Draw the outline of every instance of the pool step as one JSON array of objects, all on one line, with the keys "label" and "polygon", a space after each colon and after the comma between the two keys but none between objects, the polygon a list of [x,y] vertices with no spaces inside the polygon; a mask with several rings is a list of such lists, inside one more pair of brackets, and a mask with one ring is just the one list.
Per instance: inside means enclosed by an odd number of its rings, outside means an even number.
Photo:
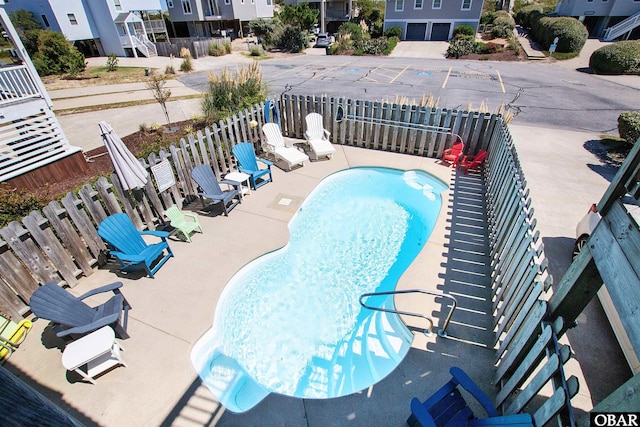
[{"label": "pool step", "polygon": [[338,358],[334,363],[340,367],[341,373],[335,377],[331,385],[342,396],[368,387],[376,383],[392,372],[406,355],[411,345],[413,338],[411,333],[397,315],[381,312],[375,312],[357,329],[350,340],[346,349],[341,349],[343,356]]}]

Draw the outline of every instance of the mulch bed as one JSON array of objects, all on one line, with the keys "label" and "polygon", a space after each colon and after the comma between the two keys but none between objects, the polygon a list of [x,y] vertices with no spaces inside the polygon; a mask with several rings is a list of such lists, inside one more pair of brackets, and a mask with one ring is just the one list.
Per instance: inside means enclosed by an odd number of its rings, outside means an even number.
[{"label": "mulch bed", "polygon": [[[105,146],[103,146],[84,153],[89,167],[86,172],[60,182],[51,183],[37,194],[43,197],[55,197],[78,189],[85,184],[92,182],[100,176],[107,176],[114,172],[114,168]],[[148,132],[139,131],[120,138],[134,155],[138,155],[144,151],[144,146],[154,144],[160,136],[171,143],[177,142],[184,133],[182,129],[188,126],[194,126],[194,120],[187,120],[187,121],[172,123],[171,126],[175,132],[163,134],[165,128],[161,128],[156,131]]]}]

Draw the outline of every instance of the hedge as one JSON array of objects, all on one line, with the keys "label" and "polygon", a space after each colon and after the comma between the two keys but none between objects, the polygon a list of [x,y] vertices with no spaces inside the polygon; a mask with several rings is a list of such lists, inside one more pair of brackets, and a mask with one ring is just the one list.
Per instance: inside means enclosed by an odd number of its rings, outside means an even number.
[{"label": "hedge", "polygon": [[620,137],[626,140],[630,144],[632,145],[636,143],[640,137],[640,111],[628,111],[620,114],[618,118],[618,129]]},{"label": "hedge", "polygon": [[630,41],[622,41],[607,45],[600,48],[593,52],[589,60],[589,65],[594,72],[600,74],[633,74],[640,73],[640,41],[636,40]]}]

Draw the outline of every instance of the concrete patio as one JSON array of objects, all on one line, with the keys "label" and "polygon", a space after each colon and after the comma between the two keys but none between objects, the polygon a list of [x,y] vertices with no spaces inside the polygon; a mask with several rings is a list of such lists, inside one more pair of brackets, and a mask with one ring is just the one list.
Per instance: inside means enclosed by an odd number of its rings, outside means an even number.
[{"label": "concrete patio", "polygon": [[[121,342],[128,367],[118,367],[98,377],[96,386],[83,382],[79,375],[65,370],[60,361],[64,342],[56,337],[47,321],[36,321],[30,336],[5,366],[83,424],[111,426],[206,425],[289,425],[294,426],[369,425],[402,426],[409,414],[409,401],[414,396],[426,397],[449,379],[448,367],[461,366],[490,395],[496,392],[491,383],[494,371],[489,318],[457,311],[449,331],[453,340],[415,334],[412,350],[394,372],[382,381],[366,390],[341,398],[322,400],[299,399],[271,394],[253,409],[243,414],[227,412],[201,384],[189,358],[191,346],[212,324],[218,297],[233,274],[254,258],[285,245],[288,239],[287,223],[301,203],[322,178],[335,171],[358,166],[383,166],[409,170],[420,169],[432,173],[451,186],[442,196],[443,205],[437,224],[425,248],[400,281],[398,289],[421,288],[451,292],[454,285],[453,274],[473,273],[481,288],[473,303],[490,307],[485,251],[472,260],[461,259],[453,253],[470,233],[458,216],[463,210],[468,221],[482,221],[484,203],[481,178],[471,174],[465,177],[431,159],[337,145],[337,152],[332,160],[312,162],[288,173],[274,167],[274,182],[252,192],[229,216],[199,216],[205,234],[196,234],[190,243],[174,240],[170,243],[175,255],[156,275],[155,281],[141,275],[120,277],[114,264],[96,271],[70,291],[77,295],[104,284],[120,280],[124,283],[123,292],[131,304],[128,329],[131,338]],[[591,202],[599,198],[607,185],[607,179],[583,165],[598,160],[583,149],[585,134],[565,132],[563,136],[571,140],[571,151],[584,154],[577,158],[569,156],[562,159],[576,162],[575,177],[591,177],[592,185],[575,198],[572,194],[576,187],[561,187],[553,196],[563,198],[566,219],[554,221],[556,202],[543,198],[554,177],[535,173],[547,159],[532,156],[522,162],[526,176],[531,167],[533,199],[543,238],[563,238],[560,245],[549,246],[561,260],[554,263],[554,274],[562,274],[568,265],[561,249],[572,241],[572,228]],[[570,373],[580,377],[581,393],[573,400],[576,411],[584,416],[594,404],[625,380],[625,368],[618,355],[614,373],[601,380],[584,380],[582,364],[598,359],[604,348],[611,348],[612,336],[605,331],[580,357]],[[397,300],[398,308],[432,315],[436,324],[441,325],[446,315],[443,301],[411,298]],[[559,132],[552,135],[537,134],[537,153],[545,142],[552,144]],[[486,239],[486,229],[476,227],[473,238]],[[294,201],[287,208],[277,203],[284,196]],[[529,128],[513,132],[522,135],[526,145]],[[572,333],[580,341],[580,328]],[[609,358],[616,357],[615,351],[609,351]],[[415,321],[407,320],[409,325],[419,326]]]}]

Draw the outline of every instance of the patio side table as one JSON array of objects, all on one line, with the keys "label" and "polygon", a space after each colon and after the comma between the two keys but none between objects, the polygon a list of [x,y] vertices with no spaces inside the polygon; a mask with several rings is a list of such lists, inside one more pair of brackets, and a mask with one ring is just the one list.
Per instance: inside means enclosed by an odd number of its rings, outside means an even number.
[{"label": "patio side table", "polygon": [[[115,334],[112,328],[108,326],[105,326],[67,345],[64,350],[62,356],[62,364],[67,370],[74,371],[93,384],[96,384],[93,377],[116,365],[120,364],[126,367],[126,363],[122,360],[120,352],[124,349],[115,341]],[[86,372],[81,369],[86,363]]]},{"label": "patio side table", "polygon": [[251,194],[250,179],[250,175],[240,172],[230,172],[224,176],[224,180],[230,181],[236,183],[240,186],[240,194],[243,201],[244,199],[244,194]]}]

